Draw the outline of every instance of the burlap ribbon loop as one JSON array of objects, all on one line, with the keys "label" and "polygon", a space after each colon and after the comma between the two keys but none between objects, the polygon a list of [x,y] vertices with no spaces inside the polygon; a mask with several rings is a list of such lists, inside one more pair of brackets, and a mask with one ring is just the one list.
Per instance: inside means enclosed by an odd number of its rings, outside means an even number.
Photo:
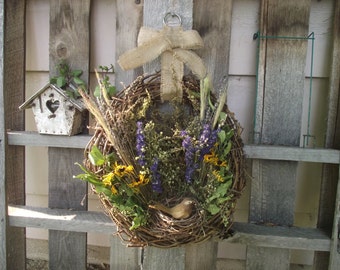
[{"label": "burlap ribbon loop", "polygon": [[161,87],[160,92],[162,101],[167,101],[174,100],[181,101],[182,97],[182,86],[181,82],[184,74],[184,63],[199,79],[203,79],[206,75],[207,71],[201,58],[191,50],[198,49],[203,47],[203,41],[197,31],[193,30],[184,31],[181,26],[171,27],[166,25],[160,30],[156,30],[144,27],[141,27],[138,38],[138,47],[126,52],[120,56],[118,62],[122,69],[125,70],[136,68],[161,56]]}]

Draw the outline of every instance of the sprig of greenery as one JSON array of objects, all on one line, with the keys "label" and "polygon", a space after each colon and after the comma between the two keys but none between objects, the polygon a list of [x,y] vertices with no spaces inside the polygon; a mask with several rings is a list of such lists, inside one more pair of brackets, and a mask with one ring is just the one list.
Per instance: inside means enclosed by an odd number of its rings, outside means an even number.
[{"label": "sprig of greenery", "polygon": [[103,171],[104,169],[104,175],[102,176],[92,172],[80,164],[76,163],[84,173],[76,175],[74,177],[82,180],[94,185],[97,193],[103,193],[120,212],[125,215],[132,218],[132,226],[129,228],[132,230],[146,224],[147,220],[147,205],[140,193],[139,188],[147,182],[135,173],[133,166],[126,166],[118,164],[117,159],[114,153],[107,155],[103,155],[97,146],[93,146],[87,157],[93,166],[100,166]]},{"label": "sprig of greenery", "polygon": [[[80,78],[83,73],[83,71],[79,69],[73,70],[68,65],[64,60],[57,65],[57,69],[58,75],[50,79],[50,83],[56,85],[65,91],[68,96],[75,99],[80,97],[80,95],[77,90],[77,87],[81,87],[81,88],[85,89],[86,85],[84,81]],[[72,85],[76,85],[76,88],[72,87]]]},{"label": "sprig of greenery", "polygon": [[108,67],[109,66],[99,66],[100,72],[100,78],[99,85],[98,85],[95,87],[94,96],[98,98],[101,96],[101,86],[105,89],[109,97],[113,97],[116,93],[116,88],[115,86],[111,84],[110,79],[108,75],[110,72],[113,73],[114,73],[114,67],[112,64]]}]

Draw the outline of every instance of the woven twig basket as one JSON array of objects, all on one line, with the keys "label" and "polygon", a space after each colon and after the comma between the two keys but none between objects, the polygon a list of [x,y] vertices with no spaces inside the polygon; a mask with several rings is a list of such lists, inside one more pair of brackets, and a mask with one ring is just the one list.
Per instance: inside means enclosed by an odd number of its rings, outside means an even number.
[{"label": "woven twig basket", "polygon": [[[107,196],[102,193],[98,194],[106,212],[117,226],[117,231],[122,240],[129,246],[154,246],[164,248],[173,247],[189,243],[201,242],[212,237],[226,238],[230,236],[230,228],[233,222],[233,214],[237,200],[240,196],[245,184],[245,167],[243,147],[241,136],[242,129],[225,104],[223,111],[227,114],[226,123],[234,132],[231,139],[232,147],[228,156],[229,167],[233,177],[231,186],[226,195],[230,197],[222,206],[222,211],[212,216],[206,215],[205,211],[197,203],[190,217],[185,219],[177,219],[159,210],[148,208],[148,223],[133,230],[130,229],[133,222],[131,218],[117,209]],[[115,117],[114,112],[121,112],[132,106],[143,106],[143,98],[150,97],[152,104],[146,117],[151,117],[153,110],[159,111],[160,106],[163,106],[160,100],[160,77],[158,73],[152,75],[139,77],[130,85],[122,91],[111,101],[111,105],[104,113],[107,124],[112,128],[116,128],[122,125],[133,125],[128,120]],[[115,152],[119,154],[120,149],[136,144],[130,134],[135,134],[135,129],[129,134],[121,133],[119,145],[114,145],[108,140],[107,135],[99,123],[97,123],[94,134],[85,150],[85,167],[90,171],[97,174],[104,174],[99,166],[95,166],[90,162],[88,155],[94,145],[105,155]],[[192,92],[199,96],[201,83],[192,77],[184,77],[183,82],[183,94],[182,105],[188,114],[199,114],[199,108],[195,108],[190,96]],[[169,206],[175,205],[183,199],[175,196],[166,198],[159,194],[158,198],[160,202]],[[164,129],[164,120],[160,119],[158,123]],[[188,195],[199,201],[192,193]]]}]

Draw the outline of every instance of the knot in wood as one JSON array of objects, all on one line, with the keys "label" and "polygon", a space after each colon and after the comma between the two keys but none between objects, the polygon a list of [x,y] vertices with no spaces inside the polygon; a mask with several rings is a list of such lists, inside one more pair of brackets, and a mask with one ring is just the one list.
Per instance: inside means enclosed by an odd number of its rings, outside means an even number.
[{"label": "knot in wood", "polygon": [[58,43],[56,47],[56,53],[59,58],[67,58],[68,54],[68,50],[66,45],[62,42],[60,43]]}]

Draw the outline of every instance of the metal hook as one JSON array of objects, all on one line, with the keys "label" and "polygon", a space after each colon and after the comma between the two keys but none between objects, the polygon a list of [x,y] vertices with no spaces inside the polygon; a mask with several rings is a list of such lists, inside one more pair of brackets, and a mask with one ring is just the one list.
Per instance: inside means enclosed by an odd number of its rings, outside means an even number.
[{"label": "metal hook", "polygon": [[[163,24],[169,26],[181,26],[182,24],[182,20],[181,18],[177,13],[173,12],[167,12],[164,17],[163,20]],[[172,19],[177,19],[177,24],[174,24],[175,21]]]}]

